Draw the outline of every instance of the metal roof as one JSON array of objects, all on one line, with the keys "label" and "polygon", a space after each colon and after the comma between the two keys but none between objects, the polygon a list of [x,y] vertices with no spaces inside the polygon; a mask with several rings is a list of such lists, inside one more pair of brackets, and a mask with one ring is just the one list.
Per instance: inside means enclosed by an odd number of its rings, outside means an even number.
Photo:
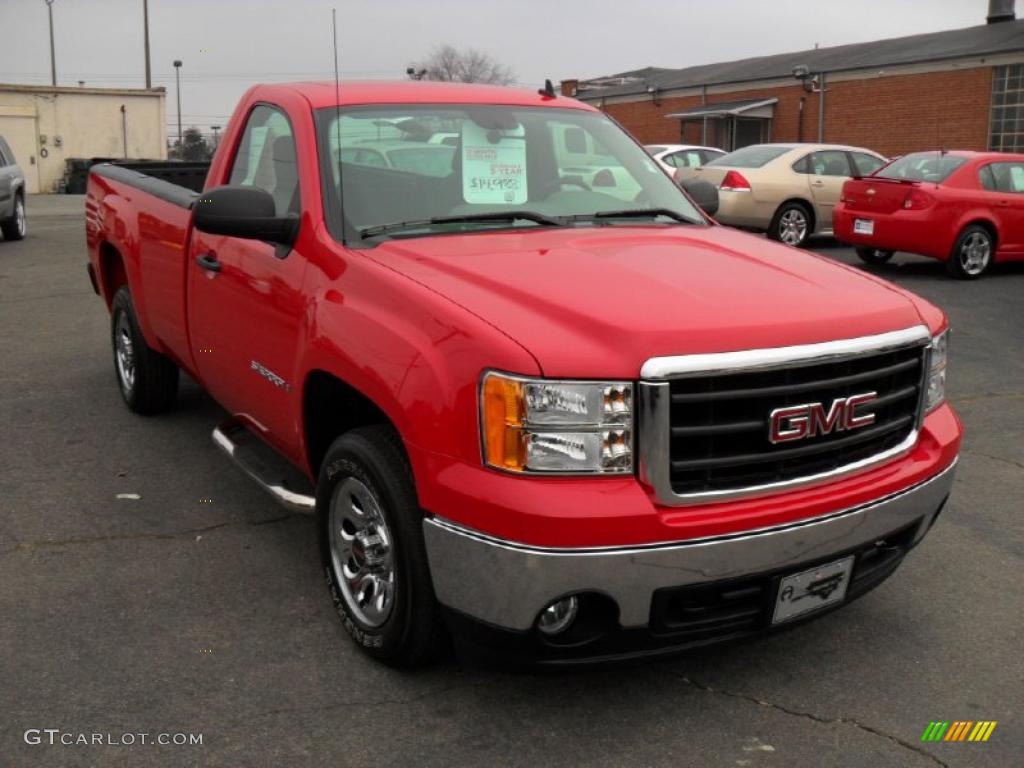
[{"label": "metal roof", "polygon": [[683,112],[669,114],[664,117],[673,118],[709,117],[714,116],[737,115],[760,108],[776,104],[779,100],[775,97],[767,99],[752,99],[711,104],[694,108]]},{"label": "metal roof", "polygon": [[621,85],[598,89],[581,89],[578,98],[587,100],[614,96],[642,94],[650,87],[666,90],[749,82],[792,77],[794,67],[805,64],[812,73],[823,72],[827,73],[906,64],[912,64],[1024,51],[1024,18],[966,28],[863,43],[852,44],[675,69],[649,67],[625,73],[642,79]]}]

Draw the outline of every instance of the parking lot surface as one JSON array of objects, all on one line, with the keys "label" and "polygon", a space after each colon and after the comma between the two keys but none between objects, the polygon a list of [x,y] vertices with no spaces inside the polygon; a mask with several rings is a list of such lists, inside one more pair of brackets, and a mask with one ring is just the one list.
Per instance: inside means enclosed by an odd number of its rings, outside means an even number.
[{"label": "parking lot surface", "polygon": [[[1024,653],[1024,264],[1004,266],[978,282],[947,279],[941,264],[902,254],[875,273],[930,298],[951,316],[950,398],[964,419],[966,438],[953,497],[933,531],[887,583],[839,612],[767,639],[652,663],[543,674],[467,665],[452,657],[429,669],[403,673],[370,662],[355,649],[336,618],[321,577],[313,518],[287,514],[222,456],[208,436],[225,415],[194,383],[185,382],[177,411],[154,419],[134,416],[121,403],[112,369],[107,312],[87,283],[81,197],[30,199],[28,239],[0,244],[0,621],[0,766],[345,765],[406,766],[436,765],[865,766],[1012,766],[1024,756]],[[202,734],[201,746],[26,744],[28,729],[56,729],[73,734]],[[987,743],[920,743],[921,734],[932,720],[994,720],[998,723]],[[853,251],[825,242],[814,247],[830,259],[857,265]]]}]

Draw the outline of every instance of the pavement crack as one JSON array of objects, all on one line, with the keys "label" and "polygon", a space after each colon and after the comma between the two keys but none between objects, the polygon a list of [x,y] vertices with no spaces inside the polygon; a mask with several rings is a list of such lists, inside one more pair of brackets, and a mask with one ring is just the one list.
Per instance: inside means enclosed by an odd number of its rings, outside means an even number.
[{"label": "pavement crack", "polygon": [[973,454],[995,461],[1008,464],[1015,466],[1021,469],[1024,469],[1024,463],[1011,459],[991,454],[981,451],[975,449],[963,448],[962,453]]},{"label": "pavement crack", "polygon": [[736,699],[771,709],[792,716],[807,719],[818,723],[848,725],[888,740],[902,748],[912,751],[930,760],[943,768],[949,768],[949,765],[917,745],[892,734],[852,718],[840,717],[828,717],[792,708],[776,703],[767,701],[747,694],[716,688],[683,675],[679,676],[684,684],[704,692]]},{"label": "pavement crack", "polygon": [[29,551],[44,549],[86,545],[109,542],[170,540],[195,536],[212,531],[228,528],[271,525],[295,518],[305,518],[309,516],[295,512],[275,517],[248,521],[227,521],[210,525],[176,531],[145,533],[112,534],[103,536],[83,537],[54,540],[49,539],[17,541],[13,547],[0,551],[0,556]]}]

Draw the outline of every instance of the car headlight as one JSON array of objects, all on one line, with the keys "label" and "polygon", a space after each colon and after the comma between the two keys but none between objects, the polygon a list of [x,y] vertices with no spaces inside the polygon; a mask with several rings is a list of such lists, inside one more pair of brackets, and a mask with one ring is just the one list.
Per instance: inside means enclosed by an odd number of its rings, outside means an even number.
[{"label": "car headlight", "polygon": [[926,414],[932,411],[944,402],[945,398],[946,371],[947,367],[947,353],[949,333],[948,329],[937,336],[933,337],[930,345],[929,366],[924,409]]},{"label": "car headlight", "polygon": [[579,381],[535,379],[489,372],[483,375],[480,399],[482,439],[485,465],[504,470],[521,473],[623,474],[633,472],[633,384],[625,381]]}]

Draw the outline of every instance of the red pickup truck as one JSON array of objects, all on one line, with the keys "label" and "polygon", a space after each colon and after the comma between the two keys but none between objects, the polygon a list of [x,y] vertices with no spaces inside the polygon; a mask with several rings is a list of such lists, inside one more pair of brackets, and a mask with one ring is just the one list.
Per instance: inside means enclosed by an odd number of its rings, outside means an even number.
[{"label": "red pickup truck", "polygon": [[195,378],[232,416],[212,433],[217,445],[283,504],[316,514],[325,577],[346,630],[370,655],[392,664],[424,663],[452,635],[463,647],[541,663],[568,663],[667,652],[756,634],[819,615],[864,593],[884,580],[931,527],[950,493],[961,439],[960,423],[945,399],[947,319],[935,306],[870,274],[715,224],[619,127],[594,108],[554,94],[483,86],[375,82],[255,86],[240,102],[199,191],[109,164],[93,167],[86,204],[90,278],[110,310],[116,380],[128,408],[147,415],[173,407],[180,370]]}]

